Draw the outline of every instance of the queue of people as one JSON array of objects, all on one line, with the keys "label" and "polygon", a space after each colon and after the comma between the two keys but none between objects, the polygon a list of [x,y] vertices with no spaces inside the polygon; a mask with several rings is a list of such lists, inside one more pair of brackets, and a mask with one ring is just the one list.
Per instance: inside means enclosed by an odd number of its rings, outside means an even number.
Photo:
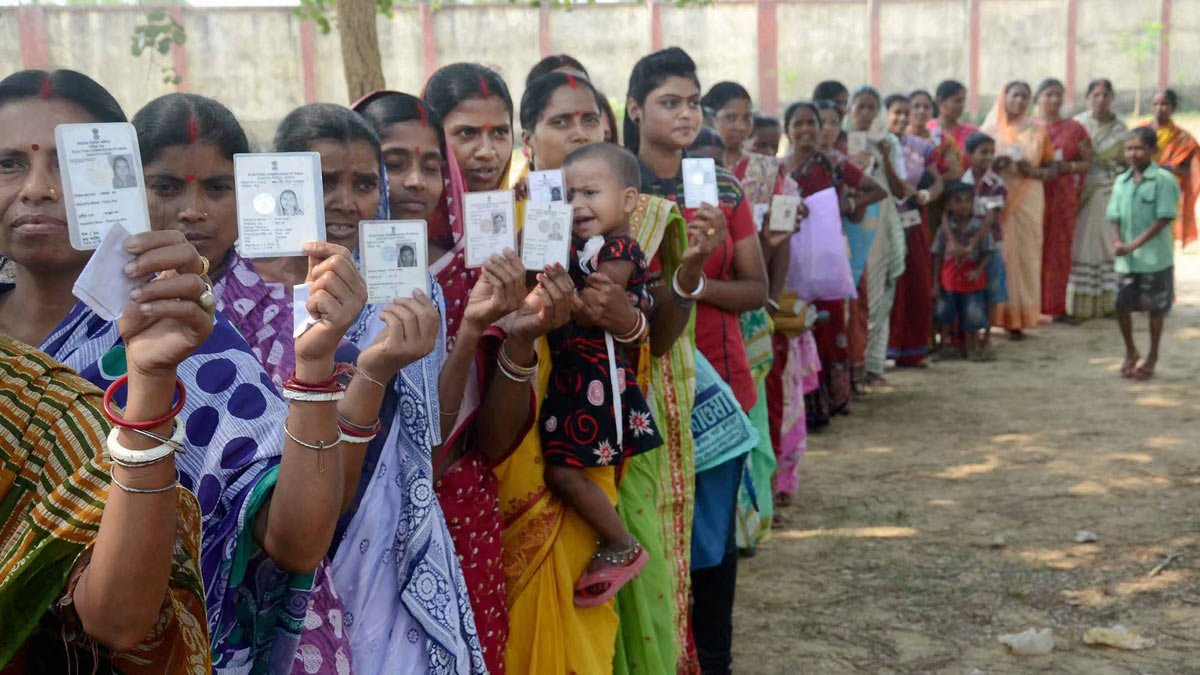
[{"label": "queue of people", "polygon": [[[1114,112],[1111,82],[1090,83],[1086,110],[1069,118],[1061,82],[1009,83],[980,128],[964,121],[966,87],[955,81],[901,95],[826,81],[776,119],[758,112],[747,89],[731,81],[703,88],[691,56],[673,47],[642,57],[630,76],[622,125],[580,61],[562,54],[534,65],[518,103],[498,73],[478,63],[457,63],[434,72],[420,95],[379,90],[348,106],[311,103],[287,114],[274,134],[273,151],[319,154],[326,240],[304,244],[304,256],[253,260],[239,256],[234,156],[253,151],[238,120],[223,103],[194,93],[163,95],[133,115],[152,230],[127,239],[125,275],[138,282],[120,319],[106,322],[71,290],[93,252],[71,248],[54,138],[57,125],[126,122],[126,111],[96,80],[71,70],[17,72],[0,81],[0,251],[14,280],[0,287],[0,342],[3,460],[0,476],[0,672],[257,673],[729,673],[737,569],[791,506],[809,433],[824,429],[885,380],[888,367],[921,367],[932,358],[994,359],[993,327],[1018,340],[1041,323],[1117,315],[1127,351],[1121,375],[1146,381],[1154,375],[1164,318],[1173,303],[1173,245],[1196,240],[1197,142],[1171,120],[1180,100],[1170,89],[1156,95],[1151,125],[1128,131]],[[513,190],[519,226],[530,203],[529,172],[561,170],[574,222],[570,261],[530,273],[512,249],[468,266],[462,204],[468,193]],[[371,305],[360,269],[360,222],[394,219],[427,223],[429,292]],[[833,189],[852,291],[836,297],[803,296],[805,199]],[[717,203],[685,206],[684,159],[714,158]],[[764,226],[779,195],[801,198],[790,231]],[[1133,341],[1131,311],[1149,311],[1152,343],[1144,359]],[[312,325],[295,337],[293,288],[305,284]]]}]

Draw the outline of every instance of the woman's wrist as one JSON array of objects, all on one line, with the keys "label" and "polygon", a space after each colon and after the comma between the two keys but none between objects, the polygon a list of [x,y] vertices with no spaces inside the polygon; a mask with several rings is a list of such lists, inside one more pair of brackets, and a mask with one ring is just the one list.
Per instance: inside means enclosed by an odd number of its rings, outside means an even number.
[{"label": "woman's wrist", "polygon": [[334,359],[332,355],[327,358],[315,359],[297,359],[295,367],[295,377],[300,380],[310,382],[318,382],[326,380],[333,374],[334,368]]},{"label": "woman's wrist", "polygon": [[501,344],[500,349],[504,351],[508,358],[518,366],[527,367],[536,362],[536,352],[533,341],[514,335],[509,335]]}]

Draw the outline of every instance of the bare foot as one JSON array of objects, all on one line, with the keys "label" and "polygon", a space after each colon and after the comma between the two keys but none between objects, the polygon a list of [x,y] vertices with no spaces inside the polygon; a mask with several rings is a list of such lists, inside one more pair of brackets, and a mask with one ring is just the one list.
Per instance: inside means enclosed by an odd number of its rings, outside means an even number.
[{"label": "bare foot", "polygon": [[1132,377],[1139,381],[1147,381],[1153,378],[1156,364],[1157,356],[1148,357],[1148,358],[1137,367],[1133,372]]},{"label": "bare foot", "polygon": [[1120,372],[1122,378],[1132,378],[1140,358],[1140,353],[1134,352],[1130,354],[1127,354],[1126,358],[1121,367]]}]

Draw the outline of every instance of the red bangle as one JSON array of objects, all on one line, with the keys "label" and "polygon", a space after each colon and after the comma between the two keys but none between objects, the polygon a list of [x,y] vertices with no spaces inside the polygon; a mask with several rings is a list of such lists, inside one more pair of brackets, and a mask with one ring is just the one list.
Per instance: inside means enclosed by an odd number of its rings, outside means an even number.
[{"label": "red bangle", "polygon": [[341,431],[348,436],[358,438],[370,438],[378,435],[381,429],[381,421],[377,420],[373,427],[368,430],[352,427],[340,418],[338,424]]},{"label": "red bangle", "polygon": [[345,391],[345,386],[338,383],[338,379],[343,375],[354,373],[354,367],[348,364],[341,363],[336,365],[331,376],[325,380],[317,382],[308,382],[297,378],[294,370],[291,377],[282,384],[284,388],[296,391],[315,393],[328,393]]},{"label": "red bangle", "polygon": [[113,424],[120,427],[136,430],[148,430],[163,425],[179,415],[183,408],[186,401],[186,390],[182,381],[177,376],[175,386],[175,392],[178,396],[178,400],[167,414],[162,417],[148,421],[130,421],[118,415],[112,408],[112,402],[115,392],[128,382],[129,377],[128,374],[121,376],[106,389],[102,401],[102,411],[108,420]]}]

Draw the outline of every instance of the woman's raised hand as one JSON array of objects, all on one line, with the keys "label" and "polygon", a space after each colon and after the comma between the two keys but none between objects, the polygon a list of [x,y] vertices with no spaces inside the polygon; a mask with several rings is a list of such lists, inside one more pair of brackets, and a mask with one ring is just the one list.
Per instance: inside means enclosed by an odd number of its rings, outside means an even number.
[{"label": "woman's raised hand", "polygon": [[526,295],[525,279],[526,271],[521,259],[510,249],[505,249],[504,254],[491,256],[483,265],[480,276],[470,293],[464,315],[464,322],[473,323],[480,327],[485,328],[520,307]]},{"label": "woman's raised hand", "polygon": [[180,231],[166,230],[132,235],[125,241],[124,249],[136,257],[123,270],[131,279],[155,274],[152,279],[131,291],[131,301],[118,321],[118,327],[125,344],[129,372],[148,377],[174,377],[177,366],[194,352],[212,334],[215,303],[209,284],[200,274],[205,270],[200,256]]},{"label": "woman's raised hand", "polygon": [[554,267],[537,275],[538,283],[524,298],[520,307],[506,318],[506,328],[510,339],[515,339],[530,342],[565,324],[570,318],[573,311],[580,306],[581,302],[575,291],[573,282],[564,268]]},{"label": "woman's raised hand", "polygon": [[403,368],[429,354],[435,348],[441,323],[440,316],[428,295],[418,289],[412,298],[395,298],[392,303],[381,310],[380,317],[386,326],[369,346],[358,357],[358,368],[371,378],[381,382],[386,382]]},{"label": "woman's raised hand", "polygon": [[[321,380],[327,378],[333,365],[335,351],[344,334],[359,316],[366,302],[367,290],[350,253],[345,247],[326,242],[306,242],[302,249],[308,257],[308,270],[305,282],[311,284],[306,306],[308,311],[318,321],[295,340],[297,376],[303,379]],[[307,377],[304,370],[311,370]]]}]

